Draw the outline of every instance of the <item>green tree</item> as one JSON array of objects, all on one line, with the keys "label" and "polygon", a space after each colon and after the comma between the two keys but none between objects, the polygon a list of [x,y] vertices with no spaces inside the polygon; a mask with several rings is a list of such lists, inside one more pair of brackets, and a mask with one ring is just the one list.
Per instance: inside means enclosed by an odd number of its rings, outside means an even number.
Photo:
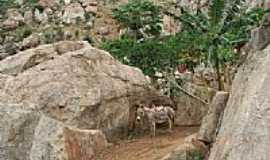
[{"label": "green tree", "polygon": [[[162,11],[166,14],[170,14],[181,21],[181,31],[175,35],[167,36],[160,36],[161,8],[146,0],[131,0],[126,4],[114,10],[114,16],[123,26],[136,32],[136,36],[124,36],[119,39],[105,42],[100,47],[108,51],[118,59],[125,64],[141,68],[144,73],[154,78],[156,72],[161,72],[165,75],[173,75],[175,67],[179,64],[185,63],[192,71],[193,67],[203,62],[215,68],[219,85],[219,89],[223,89],[223,85],[221,79],[221,73],[225,63],[236,63],[238,56],[234,51],[234,49],[246,43],[250,37],[250,31],[254,26],[259,24],[259,22],[266,11],[260,8],[248,9],[243,6],[243,0],[234,0],[230,1],[220,0],[210,0],[208,12],[204,12],[198,9],[195,13],[181,7],[181,16],[176,16],[166,11]],[[142,37],[145,39],[139,41]]]},{"label": "green tree", "polygon": [[111,41],[104,42],[100,47],[103,49],[108,51],[123,63],[132,66],[139,67],[145,74],[150,76],[154,78],[156,72],[165,72],[173,68],[178,64],[179,58],[177,53],[175,47],[178,42],[173,40],[168,40],[164,41],[157,39],[148,39],[142,42],[138,42],[138,41],[131,38],[124,37],[119,39]]},{"label": "green tree", "polygon": [[113,10],[113,17],[125,27],[133,32],[136,39],[139,39],[143,37],[147,37],[156,36],[160,34],[161,30],[161,14],[160,7],[159,7],[155,5],[151,1],[147,0],[129,0],[129,2]]},{"label": "green tree", "polygon": [[[182,7],[182,14],[180,17],[176,17],[181,21],[182,27],[182,32],[187,32],[194,41],[197,39],[201,39],[200,44],[197,44],[193,50],[200,50],[202,58],[205,62],[215,68],[220,91],[224,88],[221,79],[221,69],[224,63],[228,61],[232,61],[236,55],[234,52],[234,48],[241,44],[245,43],[249,40],[250,31],[253,26],[258,24],[263,15],[266,11],[262,9],[257,8],[249,10],[243,5],[244,0],[233,0],[229,1],[221,0],[210,0],[209,8],[208,9],[208,13],[204,13],[199,8],[196,13],[194,13]],[[191,41],[190,39],[183,41]]]}]

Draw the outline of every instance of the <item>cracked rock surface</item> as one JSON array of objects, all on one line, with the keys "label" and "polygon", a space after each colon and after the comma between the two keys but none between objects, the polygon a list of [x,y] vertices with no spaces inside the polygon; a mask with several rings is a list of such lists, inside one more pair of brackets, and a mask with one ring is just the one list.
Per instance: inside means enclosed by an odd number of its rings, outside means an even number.
[{"label": "cracked rock surface", "polygon": [[64,123],[64,124],[76,127],[82,129],[101,129],[105,134],[109,140],[111,140],[127,133],[127,129],[130,122],[130,106],[134,105],[136,97],[143,96],[148,90],[148,80],[139,69],[123,65],[112,57],[109,53],[92,47],[88,44],[84,42],[79,42],[63,41],[58,43],[49,45],[43,45],[36,48],[24,51],[0,61],[1,84],[0,91],[0,102],[5,104],[16,103],[21,103],[25,105],[33,105],[35,110],[49,117]]}]

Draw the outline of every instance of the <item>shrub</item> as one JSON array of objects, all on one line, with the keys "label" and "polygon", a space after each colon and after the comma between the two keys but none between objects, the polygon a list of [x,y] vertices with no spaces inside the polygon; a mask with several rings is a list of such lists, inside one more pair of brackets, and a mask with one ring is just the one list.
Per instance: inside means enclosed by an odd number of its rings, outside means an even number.
[{"label": "shrub", "polygon": [[17,42],[21,41],[25,38],[32,34],[33,30],[29,25],[23,25],[21,26],[20,26],[13,31],[11,31],[7,34],[10,34],[14,36],[15,37],[15,41]]},{"label": "shrub", "polygon": [[154,5],[153,2],[146,0],[129,0],[129,2],[113,10],[113,17],[124,26],[124,27],[133,31],[135,31],[135,38],[137,39],[148,36],[155,36],[160,34],[161,30],[161,12],[160,7]]},{"label": "shrub", "polygon": [[0,0],[0,14],[3,15],[5,14],[6,10],[10,8],[14,8],[19,7],[13,0]]},{"label": "shrub", "polygon": [[138,67],[143,70],[144,74],[154,77],[156,72],[162,72],[167,71],[171,68],[175,68],[175,67],[178,62],[177,52],[175,52],[173,44],[165,43],[163,41],[154,39],[148,39],[142,42],[138,42],[132,39],[124,37],[124,38],[106,42],[101,45],[101,48],[108,51],[118,59],[125,64],[133,66]]}]

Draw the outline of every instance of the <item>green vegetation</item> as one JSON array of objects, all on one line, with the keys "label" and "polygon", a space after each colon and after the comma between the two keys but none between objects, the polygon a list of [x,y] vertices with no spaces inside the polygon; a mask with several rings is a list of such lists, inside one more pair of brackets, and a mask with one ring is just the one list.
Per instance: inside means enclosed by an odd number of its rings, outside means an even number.
[{"label": "green vegetation", "polygon": [[[128,4],[123,5],[118,8],[113,10],[113,16],[126,30],[133,31],[125,33],[121,38],[110,41],[106,41],[100,47],[107,50],[125,64],[141,68],[143,72],[153,78],[157,72],[173,74],[176,67],[180,64],[186,64],[191,72],[196,65],[204,63],[205,65],[215,69],[219,85],[219,89],[222,90],[223,86],[221,79],[221,73],[226,63],[232,64],[237,62],[239,54],[235,51],[245,44],[250,39],[250,32],[253,27],[258,25],[263,16],[267,11],[260,8],[248,9],[243,6],[243,0],[234,0],[230,1],[220,0],[211,0],[208,9],[208,13],[203,12],[199,8],[196,12],[192,12],[185,8],[181,8],[181,16],[177,16],[166,11],[162,11],[161,7],[155,5],[151,2],[147,0],[129,0]],[[168,14],[180,22],[183,30],[175,35],[167,36],[160,36],[161,28],[160,26],[162,14]]]},{"label": "green vegetation", "polygon": [[187,160],[203,160],[204,158],[204,156],[200,153],[197,151],[191,151],[191,152],[186,155],[188,155]]},{"label": "green vegetation", "polygon": [[19,6],[12,0],[0,0],[0,14],[3,14],[1,15],[5,14],[6,10],[10,8],[15,8]]},{"label": "green vegetation", "polygon": [[29,0],[25,1],[25,6],[30,7],[31,9],[35,9],[33,8],[37,7],[37,4],[39,0]]},{"label": "green vegetation", "polygon": [[258,25],[262,17],[266,11],[260,8],[257,8],[249,10],[242,5],[243,1],[239,0],[228,1],[222,0],[211,0],[208,10],[208,14],[203,12],[199,10],[195,13],[189,11],[182,8],[182,16],[177,18],[182,22],[183,27],[183,31],[191,35],[195,42],[198,36],[201,41],[199,41],[200,44],[194,46],[202,55],[204,59],[206,64],[211,66],[211,67],[215,68],[219,85],[219,89],[222,90],[223,89],[223,85],[221,81],[221,71],[225,63],[233,63],[236,59],[238,55],[234,50],[248,41],[250,33],[252,26]]},{"label": "green vegetation", "polygon": [[58,41],[63,40],[64,35],[63,28],[64,27],[59,27],[59,26],[55,24],[51,24],[50,27],[46,28],[44,28],[42,34],[43,32],[42,40],[46,43],[53,43]]},{"label": "green vegetation", "polygon": [[14,42],[18,42],[22,41],[22,40],[30,35],[34,32],[34,30],[31,26],[27,25],[22,25],[18,27],[14,30],[9,31],[1,30],[0,31],[1,36],[9,36],[14,37]]},{"label": "green vegetation", "polygon": [[[175,67],[178,62],[177,52],[174,51],[177,50],[173,47],[176,47],[173,40],[164,41],[153,39],[149,39],[142,42],[138,42],[133,39],[124,37],[120,39],[105,43],[103,43],[102,48],[108,50],[122,62],[129,65],[134,66],[138,66],[143,70],[145,74],[150,75],[152,78],[156,72],[162,72],[170,69]],[[173,43],[169,43],[169,41],[172,42]]]},{"label": "green vegetation", "polygon": [[25,38],[32,34],[33,30],[29,25],[25,25],[21,26],[17,28],[16,29],[15,31],[11,31],[14,35],[15,38],[16,36],[15,41],[17,42],[21,41]]},{"label": "green vegetation", "polygon": [[134,37],[138,39],[144,37],[155,36],[160,34],[161,30],[161,12],[160,7],[156,6],[151,2],[147,0],[130,0],[128,4],[122,5],[120,7],[113,10],[113,17],[118,21],[126,28],[134,32]]}]

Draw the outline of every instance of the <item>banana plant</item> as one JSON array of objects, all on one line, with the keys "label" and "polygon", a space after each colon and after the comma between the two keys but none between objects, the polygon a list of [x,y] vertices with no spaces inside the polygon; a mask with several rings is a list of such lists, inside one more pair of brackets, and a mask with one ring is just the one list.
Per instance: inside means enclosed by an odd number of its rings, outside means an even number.
[{"label": "banana plant", "polygon": [[224,88],[221,78],[221,70],[225,61],[229,60],[227,58],[235,55],[234,51],[233,51],[236,46],[244,43],[248,41],[250,31],[254,25],[258,25],[263,15],[268,11],[261,8],[257,8],[249,9],[246,7],[244,5],[245,0],[209,0],[208,13],[206,13],[198,9],[196,13],[190,11],[184,8],[181,8],[181,16],[177,18],[181,21],[182,28],[182,32],[189,32],[189,34],[194,34],[193,38],[196,39],[199,37],[206,37],[200,46],[205,46],[202,48],[200,48],[203,56],[207,64],[214,68],[216,72],[219,90],[223,90]]}]

